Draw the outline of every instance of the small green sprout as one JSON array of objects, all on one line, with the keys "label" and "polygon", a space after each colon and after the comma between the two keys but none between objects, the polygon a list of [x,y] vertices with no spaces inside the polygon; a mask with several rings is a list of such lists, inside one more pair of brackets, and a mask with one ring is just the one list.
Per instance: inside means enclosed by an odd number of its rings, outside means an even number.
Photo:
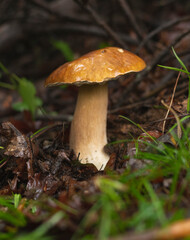
[{"label": "small green sprout", "polygon": [[12,90],[16,90],[19,94],[21,96],[22,100],[21,102],[13,103],[13,108],[18,111],[22,111],[27,110],[31,113],[32,117],[34,118],[37,108],[41,107],[42,105],[42,100],[38,97],[36,95],[36,90],[34,84],[30,81],[25,78],[20,78],[16,75],[14,74],[10,74],[7,68],[1,63],[0,64],[0,68],[4,73],[8,75],[10,80],[10,84],[8,83],[6,83],[0,82],[0,87],[3,87]]},{"label": "small green sprout", "polygon": [[19,194],[14,194],[13,198],[14,197],[13,201],[14,199],[14,207],[17,208],[18,208],[19,204],[21,200],[21,195]]},{"label": "small green sprout", "polygon": [[59,50],[60,50],[63,55],[67,61],[73,61],[74,59],[74,54],[68,43],[67,43],[63,41],[52,40],[51,42],[54,47]]}]

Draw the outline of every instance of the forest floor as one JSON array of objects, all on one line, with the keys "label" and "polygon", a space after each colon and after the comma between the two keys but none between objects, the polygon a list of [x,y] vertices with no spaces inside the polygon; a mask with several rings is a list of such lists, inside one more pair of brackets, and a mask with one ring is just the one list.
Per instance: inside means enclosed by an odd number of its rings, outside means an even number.
[{"label": "forest floor", "polygon": [[[190,6],[188,1],[160,1],[156,3],[147,0],[136,3],[121,0],[115,1],[57,1],[31,0],[27,2],[10,0],[0,2],[0,156],[0,239],[24,240],[29,239],[114,239],[190,239],[190,189],[190,170],[189,113],[190,47],[189,43],[190,37],[189,18]],[[69,133],[77,96],[77,87],[71,86],[45,88],[44,83],[49,74],[60,65],[86,53],[105,46],[116,46],[128,49],[143,58],[147,65],[146,69],[139,73],[132,73],[109,83],[109,102],[107,120],[107,129],[108,143],[104,150],[110,155],[110,159],[104,170],[99,170],[92,164],[82,164],[69,147]],[[175,67],[176,71],[164,68],[157,65]],[[184,120],[180,125],[179,119]]]}]

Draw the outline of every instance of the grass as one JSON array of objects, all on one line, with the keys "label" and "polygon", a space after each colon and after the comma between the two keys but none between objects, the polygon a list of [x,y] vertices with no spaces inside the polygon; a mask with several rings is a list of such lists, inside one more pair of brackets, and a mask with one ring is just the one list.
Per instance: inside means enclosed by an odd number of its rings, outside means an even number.
[{"label": "grass", "polygon": [[[187,128],[184,133],[182,139],[177,139],[175,135],[172,137],[175,137],[178,144],[178,148],[169,146],[162,144],[162,149],[155,144],[151,144],[152,150],[144,151],[138,151],[135,157],[139,159],[147,159],[151,162],[143,168],[131,173],[130,169],[126,170],[122,175],[112,175],[109,177],[103,177],[98,179],[96,183],[102,193],[97,197],[96,202],[85,217],[81,223],[80,230],[73,239],[82,239],[85,235],[86,230],[89,228],[89,219],[97,219],[91,224],[96,235],[95,238],[93,234],[90,239],[99,239],[103,240],[128,230],[132,229],[138,231],[142,231],[159,226],[164,227],[174,221],[188,217],[186,208],[182,206],[182,199],[186,198],[185,193],[188,189],[190,182],[190,159],[189,155],[190,143],[188,137],[190,133],[190,128]],[[163,182],[168,179],[170,183],[168,187],[164,187]],[[167,193],[164,192],[165,189]]]},{"label": "grass", "polygon": [[0,232],[0,240],[10,240],[8,239],[16,240],[27,240],[31,239],[40,240],[52,240],[54,239],[53,235],[49,237],[48,231],[54,227],[58,222],[66,217],[66,212],[61,210],[56,212],[55,209],[50,209],[54,211],[52,214],[50,210],[46,217],[45,221],[32,231],[29,234],[26,230],[26,233],[24,229],[28,225],[27,218],[24,213],[31,214],[36,217],[36,221],[38,222],[37,212],[39,209],[45,213],[46,207],[41,201],[37,201],[22,199],[20,194],[13,194],[13,196],[7,197],[0,197],[0,223],[5,223],[7,231],[5,232]]},{"label": "grass", "polygon": [[55,213],[50,219],[42,224],[37,228],[33,231],[31,233],[19,234],[20,235],[16,237],[12,240],[29,240],[33,239],[38,240],[53,240],[53,236],[48,236],[46,235],[50,229],[54,227],[64,216],[64,213],[60,211],[60,212]]},{"label": "grass", "polygon": [[[190,132],[190,126],[187,126],[185,130],[183,127],[183,134],[182,138],[178,138],[171,128],[172,138],[175,142],[175,146],[169,146],[163,143],[158,143],[151,136],[147,136],[153,140],[154,145],[146,142],[149,151],[142,151],[137,148],[136,158],[150,161],[145,168],[138,170],[133,173],[128,169],[121,175],[113,175],[108,178],[99,178],[97,184],[101,192],[97,198],[96,202],[85,217],[81,223],[80,229],[75,235],[73,239],[85,238],[85,233],[89,226],[89,219],[93,219],[92,216],[96,215],[96,221],[93,222],[95,237],[92,235],[87,239],[98,239],[102,240],[107,239],[111,236],[119,234],[127,229],[134,229],[137,231],[143,231],[156,226],[165,226],[176,220],[188,217],[186,213],[186,209],[182,207],[182,199],[185,198],[185,193],[188,189],[190,182],[190,159],[189,155],[190,147],[190,142],[189,138]],[[173,53],[180,64],[182,68],[177,68],[161,66],[165,68],[186,73],[189,79],[189,96],[188,98],[187,113],[190,109],[190,74],[185,65],[178,56],[172,47]],[[163,185],[164,180],[169,180],[169,185],[164,188]],[[144,132],[144,129],[139,125],[132,122]],[[161,184],[154,183],[162,179]],[[123,116],[119,116],[127,120],[129,119]],[[163,192],[167,189],[167,195]],[[157,192],[158,185],[160,189]]]}]

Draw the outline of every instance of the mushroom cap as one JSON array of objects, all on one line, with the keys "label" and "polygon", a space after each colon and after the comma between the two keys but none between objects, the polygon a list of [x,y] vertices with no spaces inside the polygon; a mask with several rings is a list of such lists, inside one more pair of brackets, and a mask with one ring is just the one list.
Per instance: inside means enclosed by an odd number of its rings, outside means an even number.
[{"label": "mushroom cap", "polygon": [[108,81],[113,79],[119,76],[126,74],[130,72],[138,72],[144,69],[146,66],[145,62],[138,56],[128,51],[121,48],[113,47],[108,47],[101,49],[90,52],[75,60],[70,62],[65,63],[55,70],[53,72],[45,81],[45,86],[50,86],[66,84],[71,84],[80,85],[88,83],[103,83],[104,81]]}]

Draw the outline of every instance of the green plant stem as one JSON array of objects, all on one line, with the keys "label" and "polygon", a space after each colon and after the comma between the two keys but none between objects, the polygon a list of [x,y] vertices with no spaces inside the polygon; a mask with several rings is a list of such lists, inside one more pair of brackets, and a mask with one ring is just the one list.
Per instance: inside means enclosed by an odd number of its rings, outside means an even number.
[{"label": "green plant stem", "polygon": [[0,87],[6,88],[11,90],[15,90],[15,86],[11,84],[0,82]]}]

